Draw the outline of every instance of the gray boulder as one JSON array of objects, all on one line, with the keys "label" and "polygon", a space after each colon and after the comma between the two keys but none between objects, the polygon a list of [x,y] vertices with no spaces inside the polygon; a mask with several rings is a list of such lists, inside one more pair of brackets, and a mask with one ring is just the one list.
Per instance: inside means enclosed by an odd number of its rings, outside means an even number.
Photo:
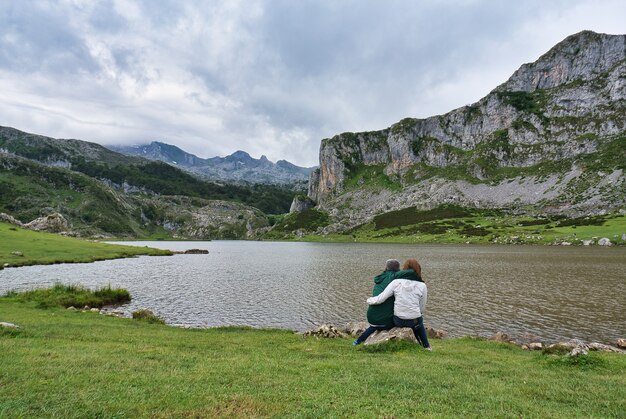
[{"label": "gray boulder", "polygon": [[611,241],[607,238],[602,238],[598,240],[598,245],[601,246],[612,246],[612,245]]},{"label": "gray boulder", "polygon": [[24,227],[37,231],[44,231],[57,233],[69,230],[68,223],[66,219],[59,213],[53,213],[44,217],[40,217],[24,225]]},{"label": "gray boulder", "polygon": [[11,323],[5,322],[0,322],[0,328],[16,329],[20,329],[20,326]]}]

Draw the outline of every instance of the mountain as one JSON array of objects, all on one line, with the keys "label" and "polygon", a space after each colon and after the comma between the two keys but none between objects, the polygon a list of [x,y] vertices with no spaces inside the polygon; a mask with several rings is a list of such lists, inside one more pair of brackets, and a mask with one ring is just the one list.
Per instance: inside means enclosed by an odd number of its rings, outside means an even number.
[{"label": "mountain", "polygon": [[291,189],[271,185],[220,184],[203,180],[166,163],[118,153],[96,144],[79,140],[56,139],[28,133],[7,127],[0,127],[0,211],[9,214],[25,224],[35,218],[57,212],[68,220],[73,234],[88,235],[101,234],[134,237],[143,237],[156,234],[199,239],[255,237],[255,231],[268,225],[270,218],[263,213],[276,214],[287,212],[294,193]]},{"label": "mountain", "polygon": [[305,189],[310,174],[314,168],[306,168],[297,166],[284,160],[280,160],[276,163],[270,162],[264,155],[259,159],[254,159],[244,151],[238,151],[226,157],[216,157],[205,159],[198,157],[172,145],[154,141],[149,144],[134,146],[109,146],[110,149],[130,156],[140,156],[148,159],[162,161],[210,180],[230,182],[242,182],[258,184],[297,185],[296,189]]},{"label": "mountain", "polygon": [[372,132],[344,133],[323,140],[320,149],[320,166],[311,174],[308,195],[319,210],[332,214],[331,224],[325,231],[344,231],[370,221],[379,214],[410,208],[426,211],[446,204],[469,208],[497,208],[512,212],[538,215],[555,214],[576,217],[622,211],[626,203],[626,185],[624,175],[626,162],[626,35],[608,35],[585,31],[566,38],[533,63],[524,64],[505,82],[476,103],[456,109],[448,113],[423,119],[406,118],[388,128]]}]

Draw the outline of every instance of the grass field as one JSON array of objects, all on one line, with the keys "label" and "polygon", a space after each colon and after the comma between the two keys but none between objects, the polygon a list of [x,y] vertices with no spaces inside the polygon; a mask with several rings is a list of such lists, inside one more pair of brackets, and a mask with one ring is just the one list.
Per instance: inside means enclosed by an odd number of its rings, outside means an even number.
[{"label": "grass field", "polygon": [[569,418],[574,417],[623,418],[626,411],[626,355],[594,353],[578,358],[524,351],[511,345],[467,338],[432,341],[433,353],[405,342],[374,347],[352,347],[349,339],[321,339],[301,336],[285,330],[262,330],[242,328],[191,330],[56,308],[41,309],[33,302],[20,302],[13,296],[0,298],[0,320],[22,326],[18,331],[0,328],[0,418],[64,417],[127,417],[131,418],[210,417],[534,417]]},{"label": "grass field", "polygon": [[310,234],[303,236],[303,241],[355,242],[422,243],[525,244],[557,244],[568,243],[572,245],[583,245],[585,241],[590,240],[596,245],[599,238],[607,238],[615,245],[626,245],[622,235],[626,234],[626,215],[611,215],[573,219],[556,218],[546,219],[500,214],[491,210],[477,211],[469,215],[466,208],[456,214],[439,211],[419,211],[409,208],[376,216],[373,221],[357,227],[342,234],[330,234],[326,236]]},{"label": "grass field", "polygon": [[141,247],[125,246],[100,243],[47,233],[37,232],[25,229],[6,223],[0,222],[0,268],[11,266],[11,267],[59,263],[67,263],[90,262],[101,260],[129,257],[140,255],[171,255],[170,251]]}]

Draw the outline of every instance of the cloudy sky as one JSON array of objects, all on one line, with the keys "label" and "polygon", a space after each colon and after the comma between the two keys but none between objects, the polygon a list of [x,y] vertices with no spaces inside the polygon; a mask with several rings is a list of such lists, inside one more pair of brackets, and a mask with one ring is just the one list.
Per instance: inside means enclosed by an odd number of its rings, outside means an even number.
[{"label": "cloudy sky", "polygon": [[486,0],[245,0],[209,1],[148,0],[140,1],[110,0],[0,0],[0,125],[59,138],[76,138],[106,144],[139,144],[156,140],[174,144],[201,157],[224,156],[241,148],[257,158],[264,154],[272,161],[283,159],[305,166],[316,165],[320,140],[342,132],[382,129],[405,117],[429,117],[476,101],[511,75],[521,64],[533,61],[566,36],[587,29],[614,34],[626,32],[626,2],[622,0],[530,0],[526,1]]}]

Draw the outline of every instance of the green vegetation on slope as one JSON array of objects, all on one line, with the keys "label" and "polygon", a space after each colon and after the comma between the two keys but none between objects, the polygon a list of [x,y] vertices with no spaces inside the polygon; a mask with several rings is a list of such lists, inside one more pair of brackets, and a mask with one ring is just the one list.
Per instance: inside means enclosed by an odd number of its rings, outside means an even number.
[{"label": "green vegetation on slope", "polygon": [[190,330],[60,309],[37,310],[34,303],[21,303],[6,297],[0,299],[0,320],[20,325],[20,330],[0,329],[0,416],[6,418],[37,417],[295,417],[546,417],[559,418],[582,417],[621,418],[626,407],[626,357],[618,354],[594,353],[578,358],[523,351],[511,345],[473,339],[452,339],[433,342],[434,352],[428,352],[413,344],[392,342],[375,348],[352,347],[348,339],[303,338],[289,331],[240,328],[220,328],[205,330]]},{"label": "green vegetation on slope", "polygon": [[68,263],[91,262],[101,260],[129,257],[140,255],[171,255],[171,251],[143,247],[114,245],[94,242],[47,233],[37,232],[20,228],[7,223],[0,222],[0,270],[6,265],[10,267],[60,263]]},{"label": "green vegetation on slope", "polygon": [[60,307],[77,307],[81,308],[86,306],[100,308],[106,305],[115,305],[130,302],[131,298],[130,293],[124,289],[114,289],[109,285],[105,287],[99,288],[93,291],[79,285],[66,285],[59,283],[50,288],[38,289],[22,292],[11,291],[6,296],[20,302],[35,302],[39,308]]},{"label": "green vegetation on slope", "polygon": [[319,228],[327,226],[330,222],[330,216],[325,212],[315,208],[311,208],[301,212],[293,213],[288,214],[277,221],[273,228],[264,235],[264,239],[282,239],[289,238],[291,232],[298,230],[303,230],[309,232],[313,232]]}]

